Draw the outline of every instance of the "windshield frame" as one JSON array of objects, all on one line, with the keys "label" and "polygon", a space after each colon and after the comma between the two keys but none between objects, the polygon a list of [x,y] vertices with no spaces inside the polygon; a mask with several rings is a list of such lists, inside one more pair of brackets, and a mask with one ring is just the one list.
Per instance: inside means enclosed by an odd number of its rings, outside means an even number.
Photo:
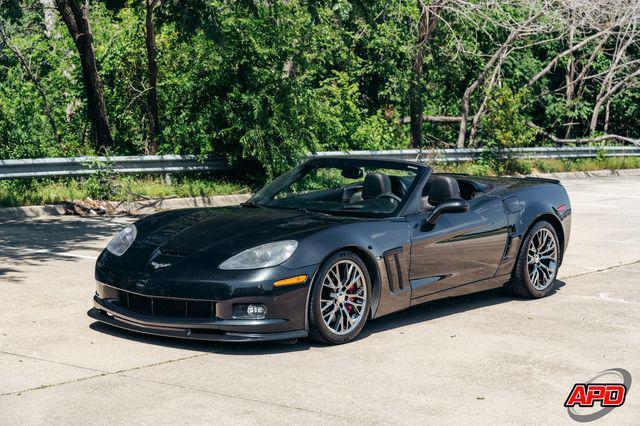
[{"label": "windshield frame", "polygon": [[[363,157],[328,157],[315,157],[308,160],[277,178],[255,193],[248,201],[261,207],[277,209],[298,210],[306,210],[313,212],[328,214],[334,216],[344,216],[370,218],[383,218],[404,216],[405,208],[411,201],[417,188],[431,172],[431,168],[425,164],[399,160],[392,160]],[[405,196],[393,212],[384,213],[343,210],[325,210],[310,208],[303,205],[298,207],[276,206],[260,202],[266,199],[270,199],[277,195],[280,191],[307,174],[312,170],[318,168],[349,168],[352,167],[363,167],[411,171],[415,176]]]}]

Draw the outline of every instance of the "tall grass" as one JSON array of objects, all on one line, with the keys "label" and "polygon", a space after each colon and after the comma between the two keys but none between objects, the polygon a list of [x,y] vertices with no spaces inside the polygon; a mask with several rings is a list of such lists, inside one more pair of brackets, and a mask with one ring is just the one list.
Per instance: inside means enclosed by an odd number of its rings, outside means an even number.
[{"label": "tall grass", "polygon": [[[510,174],[525,174],[548,173],[603,170],[606,169],[623,169],[640,168],[640,157],[606,157],[602,158],[568,159],[533,159],[509,160],[506,165],[506,171]],[[488,165],[474,162],[435,164],[436,171],[459,173],[465,173],[473,175],[493,175],[495,174]]]},{"label": "tall grass", "polygon": [[53,204],[71,200],[88,198],[99,199],[106,199],[114,201],[129,201],[147,198],[187,197],[224,195],[250,192],[250,187],[240,182],[199,178],[180,178],[168,183],[157,177],[118,177],[103,179],[92,178],[84,179],[71,178],[51,179],[42,179],[7,181],[0,181],[0,207],[8,207],[26,205],[32,205]]}]

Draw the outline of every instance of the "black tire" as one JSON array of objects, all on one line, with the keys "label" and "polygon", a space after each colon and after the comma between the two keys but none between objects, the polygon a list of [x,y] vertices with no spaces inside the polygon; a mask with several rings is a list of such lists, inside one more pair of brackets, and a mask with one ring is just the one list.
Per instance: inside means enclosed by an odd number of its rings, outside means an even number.
[{"label": "black tire", "polygon": [[[328,258],[322,265],[317,273],[313,283],[309,309],[309,337],[316,342],[333,345],[346,343],[352,341],[360,333],[368,318],[370,309],[371,291],[371,285],[370,276],[366,266],[360,257],[349,251],[343,251],[335,254]],[[350,261],[357,265],[362,273],[366,290],[364,303],[357,325],[351,330],[343,334],[337,334],[325,321],[322,316],[321,305],[321,297],[323,293],[323,283],[329,272],[335,265],[339,264],[344,265],[344,261]]]},{"label": "black tire", "polygon": [[[547,296],[554,288],[560,261],[562,257],[562,248],[556,232],[553,226],[549,223],[545,221],[539,221],[528,232],[520,248],[514,269],[512,273],[512,277],[509,283],[506,287],[509,292],[517,296],[528,298],[541,298]],[[544,281],[549,283],[543,288],[539,288],[543,285],[539,283],[538,289],[530,279],[529,258],[528,254],[534,238],[539,232],[546,233],[552,237],[556,248],[556,258],[554,272]]]}]

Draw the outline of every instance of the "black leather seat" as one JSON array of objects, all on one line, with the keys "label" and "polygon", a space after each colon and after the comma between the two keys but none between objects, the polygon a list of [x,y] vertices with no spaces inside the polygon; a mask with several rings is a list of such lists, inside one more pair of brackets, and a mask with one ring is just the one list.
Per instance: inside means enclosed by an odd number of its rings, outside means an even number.
[{"label": "black leather seat", "polygon": [[361,192],[354,194],[351,198],[350,203],[355,203],[370,199],[376,198],[383,194],[391,194],[391,182],[389,177],[385,174],[377,172],[373,172],[366,175],[363,184],[363,188]]},{"label": "black leather seat", "polygon": [[424,211],[439,205],[444,200],[450,198],[461,198],[459,184],[455,179],[449,176],[437,175],[431,175],[423,190],[421,206]]},{"label": "black leather seat", "polygon": [[366,199],[370,199],[375,198],[383,194],[387,194],[391,193],[391,182],[389,177],[385,174],[377,172],[373,172],[366,175],[364,181],[362,193],[362,198],[366,200]]},{"label": "black leather seat", "polygon": [[404,198],[408,192],[408,189],[413,181],[413,177],[409,177],[409,178],[401,176],[397,176],[389,175],[391,183],[391,187],[392,193],[396,195],[401,198]]}]

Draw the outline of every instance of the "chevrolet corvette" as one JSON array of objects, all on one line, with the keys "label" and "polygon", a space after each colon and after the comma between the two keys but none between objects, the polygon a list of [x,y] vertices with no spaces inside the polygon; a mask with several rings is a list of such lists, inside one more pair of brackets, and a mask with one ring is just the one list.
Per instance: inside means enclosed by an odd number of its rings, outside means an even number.
[{"label": "chevrolet corvette", "polygon": [[570,238],[571,208],[567,192],[558,181],[538,178],[486,177],[434,173],[428,165],[417,162],[361,157],[326,156],[310,159],[262,188],[243,205],[219,208],[198,208],[167,211],[144,217],[117,233],[97,259],[95,270],[97,286],[89,316],[98,321],[135,332],[189,339],[220,341],[246,341],[293,340],[305,337],[327,344],[348,343],[361,333],[367,321],[433,300],[502,287],[519,297],[540,298],[550,294]]}]

